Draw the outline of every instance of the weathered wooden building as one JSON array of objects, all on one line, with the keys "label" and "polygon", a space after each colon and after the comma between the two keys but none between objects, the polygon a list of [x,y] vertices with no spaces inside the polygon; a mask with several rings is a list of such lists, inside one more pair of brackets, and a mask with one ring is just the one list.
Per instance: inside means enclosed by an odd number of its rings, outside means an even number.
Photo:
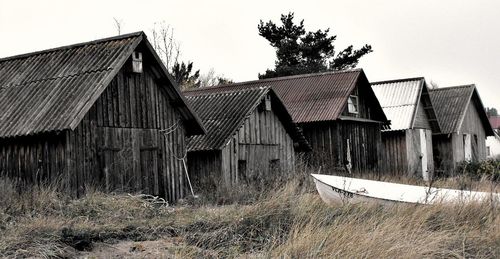
[{"label": "weathered wooden building", "polygon": [[322,168],[322,173],[334,173],[334,170],[350,170],[356,172],[378,172],[378,168],[382,143],[381,138],[381,125],[387,123],[387,119],[362,69],[349,70],[283,77],[252,81],[212,87],[202,91],[209,92],[216,92],[229,89],[242,89],[261,86],[271,86],[289,111],[295,123],[299,124],[312,148],[307,160],[311,165]]},{"label": "weathered wooden building", "polygon": [[383,172],[399,176],[419,177],[428,180],[432,176],[434,164],[433,155],[432,134],[440,132],[439,124],[431,101],[425,81],[423,77],[402,79],[377,82],[372,83],[372,87],[387,117],[391,121],[391,125],[382,131],[382,141],[383,145],[382,158],[383,162],[381,166]]},{"label": "weathered wooden building", "polygon": [[43,182],[60,181],[64,188],[73,195],[81,195],[89,185],[97,185],[109,190],[139,191],[165,197],[172,202],[185,194],[185,177],[181,161],[176,159],[185,153],[185,136],[205,133],[201,123],[191,110],[143,33],[139,32],[131,34],[0,59],[0,175],[26,182]]},{"label": "weathered wooden building", "polygon": [[269,174],[275,174],[293,172],[295,161],[295,149],[309,150],[309,146],[303,135],[278,97],[269,87],[258,87],[249,89],[212,92],[208,91],[198,90],[184,92],[188,101],[199,115],[207,130],[207,135],[194,136],[190,137],[187,142],[189,171],[195,185],[205,188],[218,183],[223,183],[227,186],[240,183],[246,183],[270,179]]},{"label": "weathered wooden building", "polygon": [[451,173],[455,168],[456,164],[464,160],[471,161],[479,161],[486,158],[486,146],[485,141],[487,136],[493,136],[493,131],[489,122],[483,105],[475,85],[466,85],[461,86],[433,89],[429,91],[439,122],[441,128],[441,132],[433,135],[435,168],[446,173]]},{"label": "weathered wooden building", "polygon": [[492,158],[500,158],[500,116],[489,116],[490,125],[492,126],[494,132],[493,136],[488,136],[486,142],[487,153],[487,157]]}]

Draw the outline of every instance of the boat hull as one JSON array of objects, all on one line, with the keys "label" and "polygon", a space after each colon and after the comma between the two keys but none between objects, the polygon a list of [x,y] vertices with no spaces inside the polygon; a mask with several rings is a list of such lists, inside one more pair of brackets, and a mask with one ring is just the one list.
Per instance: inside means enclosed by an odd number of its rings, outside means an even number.
[{"label": "boat hull", "polygon": [[376,202],[385,204],[402,203],[428,204],[457,202],[461,203],[468,202],[479,202],[488,201],[496,204],[500,203],[500,194],[496,193],[481,192],[430,187],[400,184],[339,176],[312,174],[318,193],[324,202],[332,205],[342,203]]}]

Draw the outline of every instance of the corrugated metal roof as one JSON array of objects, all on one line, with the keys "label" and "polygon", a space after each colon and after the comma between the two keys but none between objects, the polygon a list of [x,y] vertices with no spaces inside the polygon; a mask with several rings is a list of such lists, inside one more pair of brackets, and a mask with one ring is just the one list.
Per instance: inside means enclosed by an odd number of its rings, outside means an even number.
[{"label": "corrugated metal roof", "polygon": [[489,119],[491,125],[493,129],[500,129],[500,116],[490,116]]},{"label": "corrugated metal roof", "polygon": [[[367,87],[371,89],[362,69],[354,69],[350,70],[320,73],[291,76],[259,80],[205,88],[201,88],[188,91],[189,92],[203,91],[207,93],[214,93],[231,89],[242,89],[254,87],[271,86],[283,102],[290,113],[294,121],[298,123],[335,120],[339,118],[347,102],[348,97],[352,91],[359,82],[367,84]],[[372,111],[379,116],[375,119],[383,122],[387,120],[380,107],[373,107]],[[376,101],[374,94],[372,98]]]},{"label": "corrugated metal roof", "polygon": [[478,112],[487,136],[493,136],[493,130],[490,124],[480,97],[475,85],[466,85],[433,89],[429,91],[431,99],[432,99],[441,128],[441,133],[453,133],[459,131],[469,103],[473,103],[475,105]]},{"label": "corrugated metal roof", "polygon": [[[144,39],[145,45],[149,45],[143,32],[139,32],[120,36],[47,50],[0,59],[0,137],[12,137],[68,129],[74,129],[93,103],[107,86],[135,49]],[[185,100],[179,91],[175,90],[178,99]]]},{"label": "corrugated metal roof", "polygon": [[424,87],[424,78],[421,77],[417,78],[402,79],[372,83],[372,88],[382,107],[388,119],[391,121],[390,130],[399,130],[410,129],[413,127],[413,123],[422,91],[422,87]]},{"label": "corrugated metal roof", "polygon": [[210,93],[202,91],[196,91],[186,92],[186,98],[193,108],[198,114],[202,120],[207,132],[206,135],[189,137],[187,143],[188,151],[215,150],[222,149],[239,128],[243,125],[245,119],[248,118],[266,96],[271,94],[273,105],[277,105],[278,115],[294,140],[298,143],[308,148],[308,144],[303,135],[295,124],[276,94],[272,91],[270,87],[258,87],[246,89],[235,89]]},{"label": "corrugated metal roof", "polygon": [[442,133],[450,133],[457,132],[460,127],[461,121],[466,111],[474,90],[474,85],[466,85],[462,86],[433,89],[429,91],[433,103],[435,107],[436,113],[440,123]]}]

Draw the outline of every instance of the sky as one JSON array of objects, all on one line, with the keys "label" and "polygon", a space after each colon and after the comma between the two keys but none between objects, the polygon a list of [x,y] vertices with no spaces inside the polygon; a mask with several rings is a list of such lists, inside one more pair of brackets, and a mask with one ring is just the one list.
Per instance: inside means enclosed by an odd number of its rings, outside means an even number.
[{"label": "sky", "polygon": [[0,57],[4,57],[117,35],[114,18],[121,21],[122,33],[141,31],[150,33],[155,23],[163,22],[173,27],[176,40],[181,44],[182,60],[191,60],[202,74],[212,68],[218,73],[237,82],[257,79],[258,74],[274,67],[275,52],[265,39],[258,35],[257,26],[260,20],[278,22],[281,13],[294,12],[297,21],[303,19],[307,31],[330,28],[332,36],[337,34],[336,49],[340,50],[351,44],[358,48],[369,43],[374,51],[361,59],[358,67],[363,68],[370,81],[375,81],[422,76],[442,87],[475,83],[485,106],[500,109],[500,0],[472,0],[468,1],[452,0],[420,0],[322,1],[263,1],[257,0],[249,1],[223,0],[201,1],[183,0],[103,1],[87,0],[83,1],[61,0],[30,1],[22,0],[0,0],[0,32],[1,38]]}]

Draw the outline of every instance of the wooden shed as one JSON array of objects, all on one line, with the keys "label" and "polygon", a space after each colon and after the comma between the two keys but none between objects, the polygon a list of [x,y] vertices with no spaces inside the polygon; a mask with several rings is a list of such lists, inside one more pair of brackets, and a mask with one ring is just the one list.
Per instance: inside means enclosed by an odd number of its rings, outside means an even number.
[{"label": "wooden shed", "polygon": [[488,116],[489,120],[494,132],[493,136],[488,136],[486,140],[487,156],[489,158],[495,158],[500,159],[500,116]]},{"label": "wooden shed", "polygon": [[161,196],[173,201],[183,196],[185,191],[185,177],[181,161],[177,159],[185,153],[185,137],[204,133],[201,122],[192,111],[159,59],[143,32],[131,34],[0,59],[0,175],[25,182],[45,182],[60,181],[65,190],[76,196],[82,194],[90,184],[109,190],[138,191]]},{"label": "wooden shed", "polygon": [[309,146],[303,135],[278,97],[269,87],[259,87],[241,90],[232,90],[218,89],[218,92],[198,90],[184,92],[188,101],[199,115],[207,130],[207,135],[194,136],[190,137],[187,142],[189,171],[195,185],[207,188],[218,183],[223,183],[228,186],[240,183],[253,183],[271,178],[270,174],[284,174],[293,172],[295,161],[295,149],[310,150]]},{"label": "wooden shed", "polygon": [[449,87],[430,90],[431,101],[434,105],[441,129],[441,133],[433,134],[435,168],[446,173],[453,173],[456,164],[462,161],[480,161],[486,158],[486,136],[493,136],[493,131],[488,119],[482,102],[475,85],[466,85],[462,86]]},{"label": "wooden shed", "polygon": [[432,134],[440,132],[439,124],[433,107],[425,81],[423,77],[402,79],[377,82],[372,83],[372,87],[386,115],[391,122],[391,125],[382,131],[382,139],[383,145],[382,160],[383,162],[381,166],[383,172],[398,176],[403,176],[418,177],[429,180],[432,175],[434,167],[432,139]]},{"label": "wooden shed", "polygon": [[378,172],[378,168],[382,143],[381,138],[381,125],[387,123],[387,119],[362,69],[348,70],[274,78],[224,85],[202,90],[206,92],[216,92],[222,89],[242,89],[263,86],[271,86],[289,111],[293,119],[302,129],[307,140],[312,147],[312,151],[307,156],[306,161],[315,167],[321,167],[322,173],[328,174],[340,170],[346,170],[360,173],[367,172]]}]

